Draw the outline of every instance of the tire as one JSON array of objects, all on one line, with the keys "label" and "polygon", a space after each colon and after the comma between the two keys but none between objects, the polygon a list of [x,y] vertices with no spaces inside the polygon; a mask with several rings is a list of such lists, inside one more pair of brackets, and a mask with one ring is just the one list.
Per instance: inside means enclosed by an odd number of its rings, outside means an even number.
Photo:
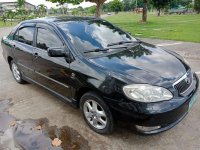
[{"label": "tire", "polygon": [[[114,128],[114,120],[111,112],[109,108],[106,103],[102,100],[102,98],[96,94],[92,92],[89,92],[85,94],[81,97],[80,104],[81,111],[85,121],[92,130],[100,134],[109,134],[113,132]],[[95,105],[95,102],[97,104]]]},{"label": "tire", "polygon": [[10,64],[10,66],[13,76],[17,83],[18,82],[20,84],[25,84],[26,82],[22,79],[22,75],[21,72],[18,67],[14,60],[12,60]]}]

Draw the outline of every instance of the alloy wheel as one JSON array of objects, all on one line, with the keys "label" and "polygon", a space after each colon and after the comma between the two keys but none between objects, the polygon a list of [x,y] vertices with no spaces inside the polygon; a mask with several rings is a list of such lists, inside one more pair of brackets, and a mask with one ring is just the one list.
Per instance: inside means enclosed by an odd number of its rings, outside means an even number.
[{"label": "alloy wheel", "polygon": [[107,124],[107,117],[105,112],[101,106],[96,101],[92,100],[87,100],[86,102],[85,100],[84,106],[84,110],[83,108],[84,114],[85,116],[88,121],[91,125],[97,129],[101,129],[100,130],[105,128]]},{"label": "alloy wheel", "polygon": [[21,78],[19,70],[16,64],[14,62],[12,65],[12,70],[14,77],[17,81],[20,81]]}]

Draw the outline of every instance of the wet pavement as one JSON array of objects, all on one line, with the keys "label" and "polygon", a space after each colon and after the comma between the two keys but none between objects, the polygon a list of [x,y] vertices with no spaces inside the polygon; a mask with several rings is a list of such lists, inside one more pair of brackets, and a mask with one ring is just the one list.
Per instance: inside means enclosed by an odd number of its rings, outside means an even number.
[{"label": "wet pavement", "polygon": [[[200,145],[200,96],[194,106],[185,118],[178,125],[166,132],[151,136],[142,136],[137,134],[132,130],[132,126],[128,126],[123,124],[118,125],[112,135],[99,135],[88,128],[83,119],[79,110],[73,108],[69,105],[67,105],[60,101],[53,95],[37,85],[29,84],[21,85],[16,83],[12,76],[8,66],[2,56],[2,49],[0,45],[0,100],[3,100],[12,98],[13,105],[8,109],[10,115],[17,119],[25,121],[30,118],[32,120],[40,120],[40,118],[47,118],[49,127],[56,126],[58,132],[57,136],[61,137],[59,133],[63,128],[63,126],[67,126],[71,130],[77,131],[84,139],[88,141],[88,146],[93,150],[162,150],[186,150],[184,149],[193,150],[200,150]],[[192,69],[196,72],[200,71],[200,43],[183,42],[182,44],[168,45],[170,44],[177,43],[177,41],[166,41],[162,40],[142,39],[155,44],[165,45],[163,48],[171,49],[177,52],[187,59],[191,65]],[[6,35],[10,32],[11,28],[0,28],[0,39],[4,35]],[[7,122],[12,124],[12,118]],[[49,136],[49,137],[52,141],[53,137]],[[0,121],[0,128],[4,128],[2,127]],[[33,123],[34,127],[38,125]]]},{"label": "wet pavement", "polygon": [[[9,150],[7,149],[14,150],[68,150],[87,150],[91,148],[88,145],[88,141],[83,138],[78,132],[66,126],[59,128],[55,126],[49,126],[48,121],[46,118],[34,120],[35,119],[29,119],[19,120],[14,117],[15,116],[10,115],[8,111],[6,110],[12,105],[11,100],[1,100],[0,103],[0,150]],[[56,139],[60,140],[60,143],[57,144],[51,143]]]}]

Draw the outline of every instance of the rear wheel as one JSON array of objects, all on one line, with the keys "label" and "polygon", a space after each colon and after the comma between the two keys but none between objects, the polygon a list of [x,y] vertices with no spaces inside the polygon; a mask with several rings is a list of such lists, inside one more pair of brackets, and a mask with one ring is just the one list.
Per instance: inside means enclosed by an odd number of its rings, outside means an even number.
[{"label": "rear wheel", "polygon": [[21,73],[18,67],[14,61],[12,60],[10,64],[10,67],[14,78],[18,83],[23,84],[26,82],[22,79],[22,77]]},{"label": "rear wheel", "polygon": [[113,117],[109,108],[106,104],[102,99],[102,98],[97,95],[97,94],[90,92],[85,94],[84,94],[82,98],[81,99],[80,105],[83,116],[86,122],[92,130],[93,130],[98,133],[103,134],[108,134],[112,132],[114,128],[114,122]]}]

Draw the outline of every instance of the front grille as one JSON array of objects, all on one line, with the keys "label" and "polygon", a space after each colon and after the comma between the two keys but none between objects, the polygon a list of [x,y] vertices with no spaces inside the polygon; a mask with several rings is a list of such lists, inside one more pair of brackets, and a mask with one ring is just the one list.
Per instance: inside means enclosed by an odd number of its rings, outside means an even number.
[{"label": "front grille", "polygon": [[174,88],[178,91],[179,94],[182,94],[188,90],[191,85],[193,81],[193,73],[190,71],[188,71],[187,74],[184,75],[181,79],[182,80],[178,80],[178,82],[174,84]]}]

